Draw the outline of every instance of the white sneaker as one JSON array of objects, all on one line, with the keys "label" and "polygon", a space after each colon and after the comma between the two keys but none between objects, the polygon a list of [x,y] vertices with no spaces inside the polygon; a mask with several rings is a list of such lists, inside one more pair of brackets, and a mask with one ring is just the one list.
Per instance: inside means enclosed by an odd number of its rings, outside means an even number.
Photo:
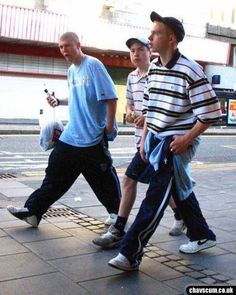
[{"label": "white sneaker", "polygon": [[116,222],[117,218],[117,214],[113,213],[110,213],[108,217],[105,221],[105,225],[114,225]]},{"label": "white sneaker", "polygon": [[176,220],[175,218],[174,223],[172,229],[169,231],[169,235],[174,236],[178,236],[182,234],[183,234],[184,231],[186,227],[184,224],[184,221],[182,220]]},{"label": "white sneaker", "polygon": [[129,261],[123,254],[119,253],[115,258],[111,259],[108,263],[108,265],[121,270],[126,271],[133,271],[138,270],[139,266],[139,264],[138,262],[131,264]]},{"label": "white sneaker", "polygon": [[216,241],[207,239],[203,239],[203,240],[194,241],[190,241],[186,244],[181,245],[179,249],[179,251],[187,254],[196,253],[202,250],[213,247],[216,245]]},{"label": "white sneaker", "polygon": [[8,207],[7,205],[7,210],[15,217],[21,220],[23,220],[29,224],[33,227],[38,227],[39,222],[38,218],[34,215],[33,215],[29,212],[28,208],[18,208],[11,205],[9,205]]}]

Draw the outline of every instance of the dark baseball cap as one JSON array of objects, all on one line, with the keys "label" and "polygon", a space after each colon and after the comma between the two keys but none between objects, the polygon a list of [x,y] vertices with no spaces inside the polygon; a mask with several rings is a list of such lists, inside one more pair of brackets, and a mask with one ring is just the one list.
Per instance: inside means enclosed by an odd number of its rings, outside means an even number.
[{"label": "dark baseball cap", "polygon": [[141,37],[132,37],[134,38],[129,38],[126,42],[127,47],[130,49],[131,46],[135,43],[140,43],[145,46],[148,47],[149,47],[149,40],[145,38]]},{"label": "dark baseball cap", "polygon": [[161,16],[157,13],[153,11],[150,15],[151,20],[152,22],[156,21],[161,22],[165,24],[172,30],[175,35],[178,42],[180,42],[184,39],[185,33],[185,31],[182,23],[177,19],[173,17],[163,17]]}]

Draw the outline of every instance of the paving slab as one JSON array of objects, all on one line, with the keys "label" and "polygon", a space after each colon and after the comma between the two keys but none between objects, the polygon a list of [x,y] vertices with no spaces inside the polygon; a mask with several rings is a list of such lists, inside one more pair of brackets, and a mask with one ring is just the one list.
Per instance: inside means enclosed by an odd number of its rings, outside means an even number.
[{"label": "paving slab", "polygon": [[1,193],[0,194],[0,207],[2,207],[2,203],[5,203],[2,201],[7,200],[7,197]]},{"label": "paving slab", "polygon": [[0,188],[1,194],[2,194],[7,197],[15,197],[13,198],[19,197],[26,196],[30,195],[33,191],[33,189],[17,181],[12,181],[14,180],[8,181],[4,180],[0,180]]},{"label": "paving slab", "polygon": [[36,229],[31,227],[11,228],[5,229],[6,232],[12,237],[18,241],[22,243],[28,242],[39,241],[54,239],[59,238],[67,237],[71,236],[71,235],[63,230],[52,224],[40,224],[40,226]]},{"label": "paving slab", "polygon": [[27,248],[22,245],[10,237],[6,236],[7,237],[1,237],[0,240],[0,256],[14,254],[20,253],[29,252]]},{"label": "paving slab", "polygon": [[13,279],[28,277],[36,275],[48,273],[53,272],[55,272],[55,268],[54,268],[50,265],[44,261],[43,261],[35,255],[31,253],[22,253],[20,254],[0,256],[0,281],[12,280]]},{"label": "paving slab", "polygon": [[163,281],[179,277],[183,276],[183,274],[182,273],[177,271],[171,267],[169,267],[159,262],[149,258],[145,257],[142,262],[140,269],[143,272],[149,276],[160,281]]},{"label": "paving slab", "polygon": [[77,238],[78,238],[78,240],[87,244],[91,244],[93,239],[99,236],[93,232],[82,227],[83,228],[78,228],[66,229],[66,232]]},{"label": "paving slab", "polygon": [[65,221],[59,222],[57,222],[56,226],[61,229],[64,230],[70,229],[74,229],[81,228],[81,226],[72,221],[65,220],[67,221],[63,222]]},{"label": "paving slab", "polygon": [[0,294],[11,295],[18,295],[16,294],[25,295],[30,295],[28,294],[37,295],[50,295],[54,294],[59,295],[84,295],[91,294],[90,292],[84,289],[84,288],[73,282],[68,278],[60,273],[56,272],[56,273],[47,274],[43,275],[39,275],[31,277],[13,280],[5,282],[0,282]]},{"label": "paving slab", "polygon": [[[80,208],[93,207],[95,206],[100,207],[101,205],[101,203],[97,200],[96,196],[92,194],[91,195],[83,194],[85,195],[77,194],[72,198],[62,198],[60,199],[60,203],[70,207],[76,208],[79,210]],[[75,201],[76,196],[81,198],[81,201]]]},{"label": "paving slab", "polygon": [[[184,276],[170,280],[165,281],[165,284],[176,289],[178,291],[182,293],[180,294],[186,294],[185,291],[187,286],[192,285],[199,285],[199,281],[198,280],[186,275],[187,276]],[[201,285],[203,285],[202,283]]]},{"label": "paving slab", "polygon": [[2,191],[6,189],[18,189],[18,188],[20,189],[29,188],[28,186],[16,180],[10,179],[0,179],[0,190]]},{"label": "paving slab", "polygon": [[[28,228],[32,229],[32,227],[24,221],[17,219],[12,216],[15,219],[10,220],[0,221],[0,227],[1,229],[5,229],[15,227],[22,228],[20,227],[24,228]],[[48,222],[44,220],[41,220],[40,224],[44,224]],[[33,230],[37,230],[35,227]],[[10,215],[8,211],[7,213],[9,215]]]},{"label": "paving slab", "polygon": [[[159,225],[157,229],[154,233],[150,240],[150,243],[159,243],[166,242],[177,241],[181,244],[186,238],[185,234],[181,235],[180,235],[176,237],[171,236],[168,234],[173,223],[174,218],[173,215],[171,219],[169,219],[169,228]],[[165,224],[168,225],[168,222]]]},{"label": "paving slab", "polygon": [[236,254],[236,240],[235,242],[231,242],[225,243],[220,244],[219,247],[220,247],[231,252],[232,253]]},{"label": "paving slab", "polygon": [[81,207],[79,205],[80,202],[78,202],[74,208],[76,210],[89,216],[93,216],[93,217],[102,221],[103,221],[107,218],[108,214],[106,210],[103,206],[99,205],[95,206]]},{"label": "paving slab", "polygon": [[228,203],[223,200],[221,197],[219,201],[218,198],[215,198],[215,202],[213,202],[210,200],[201,200],[200,203],[200,207],[201,207],[210,211],[216,212],[217,211],[221,211],[223,207],[225,211],[232,208],[232,203]]},{"label": "paving slab", "polygon": [[212,278],[204,277],[206,278],[202,278],[201,281],[205,284],[212,286],[214,283],[215,285],[216,280]]},{"label": "paving slab", "polygon": [[224,244],[225,243],[236,241],[236,237],[235,233],[231,230],[230,232],[228,231],[222,230],[218,228],[216,228],[213,226],[211,227],[214,232],[215,232],[217,240],[217,244],[219,243],[220,248],[222,243]]},{"label": "paving slab", "polygon": [[193,255],[188,259],[190,260],[191,258],[191,262],[199,264],[206,267],[207,268],[215,271],[226,276],[228,276],[232,279],[236,279],[236,273],[235,258],[235,254],[231,253],[224,254],[215,256],[206,255],[202,252],[204,254]]},{"label": "paving slab", "polygon": [[109,260],[117,254],[117,251],[113,250],[109,251],[103,251],[99,249],[94,253],[83,255],[79,255],[71,257],[52,260],[50,262],[53,266],[65,274],[69,277],[75,282],[81,282],[89,280],[94,280],[99,278],[103,278],[107,276],[109,277],[115,274],[117,274],[117,270],[108,266],[107,264]]},{"label": "paving slab", "polygon": [[25,196],[29,196],[34,190],[30,188],[10,188],[2,190],[2,194],[6,196],[7,197],[13,197],[15,198],[20,197],[20,198]]},{"label": "paving slab", "polygon": [[180,293],[172,287],[174,286],[169,286],[162,282],[156,280],[148,276],[141,272],[132,272],[134,273],[113,276],[90,281],[79,284],[83,286],[91,292],[91,294],[97,295],[104,294],[121,295],[142,294],[155,295],[159,294],[164,295],[174,295]]},{"label": "paving slab", "polygon": [[[59,227],[58,224],[67,222],[74,219],[72,218],[74,217],[69,218],[65,216],[56,216],[54,217],[50,217],[50,219],[46,218],[47,222],[50,222],[50,224],[54,224],[54,225]],[[41,223],[40,224],[41,226]]]},{"label": "paving slab", "polygon": [[5,208],[0,209],[0,218],[1,222],[6,221],[15,220],[17,219],[6,210],[7,203],[5,203]]},{"label": "paving slab", "polygon": [[0,229],[0,237],[8,236],[6,235],[8,234],[4,231]]},{"label": "paving slab", "polygon": [[201,210],[203,214],[203,216],[207,216],[207,221],[210,227],[211,225],[212,227],[212,219],[215,219],[219,217],[223,217],[223,218],[228,216],[231,209],[232,211],[232,208],[222,209],[224,210],[218,210],[217,212],[217,216],[216,213],[214,210],[209,210],[209,208],[208,207],[202,208],[201,206]]},{"label": "paving slab", "polygon": [[52,259],[68,257],[84,254],[90,253],[97,252],[97,249],[92,246],[80,241],[78,238],[72,237],[66,237],[68,238],[63,238],[53,239],[42,241],[26,243],[24,245],[33,252],[45,260],[52,260]]},{"label": "paving slab", "polygon": [[[219,217],[211,220],[211,225],[217,228],[218,228],[227,232],[232,232],[232,230],[235,230],[236,226],[236,216],[232,216],[228,214],[228,216],[223,217]],[[235,202],[235,206],[236,208],[236,204]],[[236,241],[236,236],[235,239]],[[232,208],[232,205],[231,206]]]}]

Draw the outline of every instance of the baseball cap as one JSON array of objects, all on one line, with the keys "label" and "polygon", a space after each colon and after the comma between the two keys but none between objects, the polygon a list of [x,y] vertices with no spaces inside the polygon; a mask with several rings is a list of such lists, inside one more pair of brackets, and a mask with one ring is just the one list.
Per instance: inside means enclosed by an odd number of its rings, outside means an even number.
[{"label": "baseball cap", "polygon": [[173,17],[163,17],[161,16],[157,13],[153,11],[150,15],[151,20],[152,22],[156,21],[161,22],[167,25],[172,30],[175,35],[178,42],[181,42],[183,39],[185,35],[185,31],[182,23],[177,19]]},{"label": "baseball cap", "polygon": [[142,44],[143,45],[147,47],[149,47],[149,40],[145,38],[141,37],[132,37],[134,38],[129,38],[126,42],[127,47],[130,49],[130,48],[133,44],[133,43],[137,42]]}]

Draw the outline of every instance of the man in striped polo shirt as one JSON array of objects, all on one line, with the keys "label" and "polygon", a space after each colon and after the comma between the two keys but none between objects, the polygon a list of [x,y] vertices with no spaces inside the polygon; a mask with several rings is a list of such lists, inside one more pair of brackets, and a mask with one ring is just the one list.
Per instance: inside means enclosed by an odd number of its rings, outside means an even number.
[{"label": "man in striped polo shirt", "polygon": [[[126,89],[126,120],[130,123],[135,123],[135,142],[137,150],[123,177],[122,190],[122,196],[117,219],[115,224],[110,225],[106,233],[93,240],[94,244],[103,248],[111,248],[118,247],[125,233],[125,228],[130,213],[136,198],[137,192],[137,182],[149,184],[150,178],[154,171],[153,167],[148,163],[142,159],[139,151],[145,118],[142,113],[143,105],[143,96],[149,68],[151,52],[149,46],[149,40],[142,37],[132,37],[125,42],[130,51],[130,57],[132,64],[137,67],[128,75]],[[185,228],[180,211],[177,207],[172,197],[170,200],[170,205],[174,213],[174,224],[169,233],[170,235],[175,236],[181,235]]]},{"label": "man in striped polo shirt", "polygon": [[209,228],[207,223],[203,216],[197,200],[193,191],[194,182],[190,175],[189,165],[199,143],[199,136],[213,123],[221,119],[220,106],[215,94],[200,66],[195,62],[188,59],[180,53],[177,47],[179,42],[183,40],[185,33],[182,23],[174,17],[162,17],[154,11],[150,16],[153,23],[149,38],[152,51],[158,53],[159,57],[151,64],[144,93],[143,110],[146,120],[142,137],[140,151],[141,156],[144,161],[149,161],[155,170],[151,179],[148,190],[135,220],[123,239],[120,248],[120,253],[108,262],[110,266],[127,271],[137,270],[142,259],[143,249],[148,242],[158,225],[168,204],[171,194],[175,197],[175,201],[180,209],[184,222],[187,227],[187,235],[190,241],[186,244],[180,246],[179,250],[184,253],[195,253],[216,245],[216,236]]}]

